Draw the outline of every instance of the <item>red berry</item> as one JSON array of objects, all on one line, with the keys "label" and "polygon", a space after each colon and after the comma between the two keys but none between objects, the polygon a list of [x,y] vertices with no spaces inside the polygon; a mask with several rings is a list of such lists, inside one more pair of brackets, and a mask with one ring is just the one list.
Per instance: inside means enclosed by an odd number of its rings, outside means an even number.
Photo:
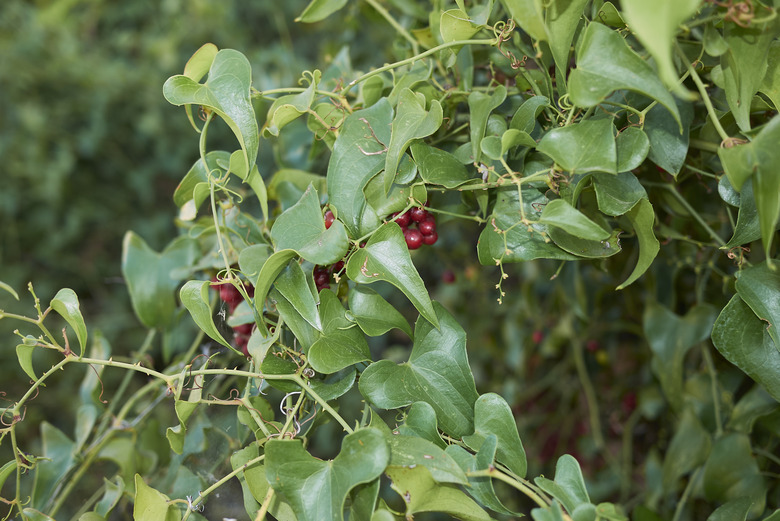
[{"label": "red berry", "polygon": [[423,221],[418,224],[418,228],[423,235],[430,235],[436,231],[436,225],[435,221],[433,217],[429,215],[427,219]]},{"label": "red berry", "polygon": [[589,352],[594,353],[599,350],[600,346],[600,343],[596,340],[589,340],[586,344],[586,348]]},{"label": "red berry", "polygon": [[236,304],[240,302],[242,298],[240,292],[231,284],[227,283],[220,286],[220,298],[225,302],[231,304]]},{"label": "red berry", "polygon": [[539,330],[535,330],[532,335],[532,340],[534,344],[540,344],[543,340],[544,336],[543,332]]},{"label": "red berry", "polygon": [[423,221],[427,218],[429,214],[425,209],[417,207],[413,207],[409,212],[413,221],[419,223]]},{"label": "red berry", "polygon": [[333,223],[335,219],[335,217],[332,211],[331,210],[327,210],[324,215],[324,222],[326,229],[329,229]]},{"label": "red berry", "polygon": [[252,323],[246,323],[248,324],[243,324],[233,327],[234,332],[238,335],[250,335],[252,331],[253,325]]},{"label": "red berry", "polygon": [[404,236],[409,250],[413,250],[418,249],[422,245],[424,238],[422,234],[419,230],[413,229],[409,229],[404,232]]},{"label": "red berry", "polygon": [[396,218],[395,222],[402,228],[408,227],[411,222],[411,217],[409,213],[410,212],[406,212],[402,214],[395,213],[391,215],[391,218]]},{"label": "red berry", "polygon": [[248,343],[249,337],[245,335],[236,335],[234,339],[236,346],[241,349],[244,354],[248,356]]},{"label": "red berry", "polygon": [[331,269],[332,274],[333,273],[337,273],[341,271],[344,267],[344,263],[343,261],[339,261],[333,265]]},{"label": "red berry", "polygon": [[442,275],[442,281],[447,284],[451,284],[455,282],[456,278],[455,273],[451,270],[445,270]]},{"label": "red berry", "polygon": [[422,242],[427,245],[432,245],[436,243],[438,239],[438,234],[434,231],[433,233],[429,234],[423,234],[422,237]]}]

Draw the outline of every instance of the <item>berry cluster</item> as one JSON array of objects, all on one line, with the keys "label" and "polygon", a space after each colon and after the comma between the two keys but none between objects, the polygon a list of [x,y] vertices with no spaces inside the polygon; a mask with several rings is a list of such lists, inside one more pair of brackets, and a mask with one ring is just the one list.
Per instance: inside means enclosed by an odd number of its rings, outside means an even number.
[{"label": "berry cluster", "polygon": [[[218,287],[219,295],[220,298],[228,307],[230,315],[235,311],[236,307],[242,302],[243,298],[241,294],[235,286],[229,283],[217,284],[217,279],[212,277],[212,287]],[[233,326],[235,345],[247,356],[249,356],[247,346],[254,324],[249,323]],[[244,287],[247,293],[250,298],[254,296],[254,288],[252,284],[248,283],[244,283]]]},{"label": "berry cluster", "polygon": [[344,267],[344,261],[339,261],[331,266],[315,266],[313,273],[315,284],[318,292],[324,289],[329,289],[332,275],[341,271]]},{"label": "berry cluster", "polygon": [[401,214],[395,213],[390,216],[400,226],[403,231],[407,246],[409,250],[414,250],[423,245],[432,245],[436,243],[438,239],[438,235],[436,231],[436,224],[434,216],[423,208],[415,207]]}]

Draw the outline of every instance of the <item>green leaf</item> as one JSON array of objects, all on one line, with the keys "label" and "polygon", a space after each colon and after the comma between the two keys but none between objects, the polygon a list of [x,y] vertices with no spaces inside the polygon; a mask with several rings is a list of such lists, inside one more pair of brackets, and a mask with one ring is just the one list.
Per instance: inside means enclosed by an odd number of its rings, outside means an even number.
[{"label": "green leaf", "polygon": [[[382,180],[380,176],[376,176],[367,183],[364,189],[365,200],[377,218],[387,216],[394,212],[400,211],[406,208],[411,197],[419,201],[427,201],[427,190],[425,186],[421,184],[405,185],[394,183],[390,188],[389,192],[385,192]],[[415,165],[409,158],[409,156],[405,156],[398,170],[409,168],[416,173]],[[363,224],[367,224],[365,218]]]},{"label": "green leaf", "polygon": [[445,11],[441,14],[439,30],[444,43],[459,40],[467,40],[472,38],[481,28],[479,24],[473,22],[465,12],[459,9],[450,9]]},{"label": "green leaf", "polygon": [[[495,435],[489,435],[483,442],[477,455],[473,455],[458,445],[449,445],[445,452],[460,465],[465,473],[488,470],[492,467],[495,457],[497,441]],[[468,476],[469,486],[468,492],[483,505],[498,513],[512,515],[518,514],[506,508],[500,501],[496,495],[491,478],[487,476],[472,477]]]},{"label": "green leaf", "polygon": [[311,0],[299,17],[294,20],[297,22],[312,23],[320,21],[326,18],[346,5],[347,0]]},{"label": "green leaf", "polygon": [[[741,192],[737,194],[739,209],[737,220],[733,235],[729,241],[721,249],[730,249],[745,244],[750,243],[761,238],[760,224],[758,218],[758,211],[756,207],[752,179],[749,179],[742,184]],[[730,185],[727,175],[720,178]]]},{"label": "green leaf", "polygon": [[328,374],[333,373],[356,363],[371,360],[370,350],[363,333],[354,322],[348,321],[346,312],[336,294],[327,289],[320,292],[320,313],[323,326],[323,335],[310,346],[308,357],[312,368],[319,372]]},{"label": "green leaf", "polygon": [[0,489],[2,489],[3,485],[9,476],[15,473],[17,466],[16,460],[11,460],[4,464],[0,469]]},{"label": "green leaf", "polygon": [[127,283],[132,305],[138,319],[147,327],[165,327],[171,324],[177,305],[175,292],[181,280],[175,275],[177,271],[192,265],[200,253],[200,248],[197,241],[183,236],[173,240],[162,252],[158,253],[151,249],[141,237],[132,232],[127,232],[123,239],[122,272]]},{"label": "green leaf", "polygon": [[567,231],[574,236],[589,240],[598,241],[605,240],[610,237],[610,233],[594,222],[578,210],[573,207],[566,201],[562,199],[555,199],[546,204],[538,221],[546,225],[563,229]]},{"label": "green leaf", "polygon": [[655,216],[652,205],[647,198],[642,198],[626,215],[631,223],[638,240],[639,252],[637,263],[632,272],[626,280],[617,287],[618,290],[623,289],[638,279],[650,266],[660,250],[660,244],[653,232],[653,227],[655,220]]},{"label": "green leaf", "polygon": [[611,119],[586,120],[569,126],[554,128],[545,134],[538,144],[537,149],[551,157],[561,168],[572,173],[584,173],[594,171],[617,173],[617,151],[614,134],[614,126]]},{"label": "green leaf", "polygon": [[688,97],[686,91],[680,84],[678,74],[673,61],[672,50],[678,29],[681,24],[696,13],[703,0],[657,0],[650,2],[643,0],[623,0],[621,4],[622,10],[622,16],[634,34],[655,60],[660,77],[669,89],[674,91],[682,97]]},{"label": "green leaf", "polygon": [[209,337],[226,347],[236,351],[222,336],[217,329],[213,320],[211,307],[209,303],[209,292],[210,281],[202,281],[192,280],[185,283],[180,292],[180,298],[183,304],[190,313],[193,319],[200,329],[204,331]]},{"label": "green leaf", "polygon": [[[574,36],[581,19],[587,0],[553,0],[544,10],[546,30],[549,39],[549,43],[555,63],[559,71],[567,71],[569,64],[569,58],[570,50]],[[558,77],[565,79],[565,73]]]},{"label": "green leaf", "polygon": [[389,282],[402,291],[424,317],[438,328],[438,323],[427,291],[424,284],[412,262],[401,228],[394,222],[388,222],[380,227],[371,237],[364,248],[359,249],[353,253],[348,262],[346,267],[348,278],[360,284],[368,284],[383,280]]},{"label": "green leaf", "polygon": [[758,134],[752,142],[728,148],[722,147],[718,149],[718,154],[731,184],[739,192],[744,182],[752,176],[754,193],[764,249],[770,252],[777,224],[780,219],[780,149],[777,145],[780,140],[780,116],[776,115]]},{"label": "green leaf", "polygon": [[765,325],[739,296],[735,295],[723,309],[717,319],[712,331],[712,343],[724,357],[765,388],[774,399],[780,402],[780,355]]},{"label": "green leaf", "polygon": [[507,466],[514,473],[521,478],[525,477],[527,470],[527,459],[517,428],[514,417],[509,406],[501,396],[494,393],[488,393],[480,396],[475,405],[474,420],[475,430],[474,434],[463,437],[463,441],[473,450],[479,451],[488,437],[495,436],[497,441],[496,459]]},{"label": "green leaf", "polygon": [[[179,184],[174,191],[173,200],[176,205],[180,208],[190,201],[194,200],[194,204],[196,211],[209,194],[208,187],[210,178],[217,178],[221,176],[224,171],[219,165],[229,163],[231,154],[225,151],[211,151],[206,154],[205,159],[198,159],[193,165]],[[205,185],[207,189],[205,190],[195,189],[200,185]]]},{"label": "green leaf", "polygon": [[780,352],[780,336],[777,331],[780,326],[780,271],[769,269],[769,265],[765,262],[739,271],[736,283],[736,289],[739,296],[752,310],[758,318],[767,323],[766,329],[776,346]]},{"label": "green leaf", "polygon": [[533,131],[536,125],[536,119],[546,106],[549,106],[550,102],[547,97],[538,95],[531,97],[524,101],[522,105],[517,109],[510,122],[509,129],[516,129],[529,134]]},{"label": "green leaf", "polygon": [[767,70],[759,90],[770,98],[776,110],[780,110],[780,41],[774,40],[770,46],[767,59]]},{"label": "green leaf", "polygon": [[309,379],[309,386],[325,401],[335,400],[351,389],[355,382],[357,373],[356,367],[349,367],[328,375],[317,375],[320,377]]},{"label": "green leaf", "polygon": [[468,97],[468,102],[470,117],[470,138],[472,147],[473,163],[480,163],[482,151],[481,144],[486,132],[488,119],[492,111],[499,107],[505,101],[507,94],[507,90],[503,85],[499,85],[490,95],[476,90],[471,92]]},{"label": "green leaf", "polygon": [[[518,191],[515,187],[497,189],[497,199],[488,223],[481,233],[477,245],[478,257],[481,264],[491,266],[499,262],[519,262],[541,258],[572,260],[576,258],[545,239],[544,234],[548,234],[548,227],[538,222],[543,207],[548,201],[542,193],[535,189],[522,189],[522,202],[520,201]],[[520,211],[523,207],[527,219],[533,223],[529,226],[525,226],[520,223]]]},{"label": "green leaf", "polygon": [[426,183],[440,185],[446,188],[455,188],[473,179],[464,165],[453,155],[443,150],[429,146],[421,142],[418,142],[411,145],[410,149],[419,171],[421,177]]},{"label": "green leaf", "polygon": [[349,289],[348,298],[350,311],[355,321],[368,336],[380,336],[393,328],[397,328],[412,336],[412,330],[407,321],[400,312],[391,305],[380,295],[373,290],[364,286],[356,286]]},{"label": "green leaf", "polygon": [[724,37],[730,49],[720,57],[726,94],[726,99],[738,126],[744,132],[751,130],[750,117],[750,107],[753,98],[761,86],[768,67],[768,55],[771,44],[777,34],[780,27],[776,22],[751,25],[747,27],[741,27],[737,24],[727,24],[724,28]]},{"label": "green leaf", "polygon": [[466,334],[454,318],[438,303],[433,304],[438,317],[439,329],[435,329],[429,321],[420,319],[416,322],[413,348],[408,362],[398,365],[389,360],[383,360],[371,364],[363,373],[359,381],[359,388],[364,397],[376,406],[386,409],[397,409],[418,401],[426,402],[434,409],[441,429],[456,438],[473,432],[474,404],[478,397],[468,361],[466,350]]},{"label": "green leaf", "polygon": [[764,510],[766,500],[767,484],[754,457],[749,435],[741,433],[728,433],[715,441],[711,452],[705,464],[702,479],[704,495],[709,501],[728,501],[743,498],[748,498],[753,510],[752,518],[760,515]]},{"label": "green leaf", "polygon": [[675,176],[679,174],[688,154],[690,126],[694,116],[692,104],[676,99],[677,106],[682,124],[683,132],[679,132],[679,126],[672,114],[661,105],[656,105],[648,111],[645,121],[644,130],[650,142],[650,148],[648,154],[649,159],[661,168]]},{"label": "green leaf", "polygon": [[193,81],[198,82],[207,74],[218,52],[217,46],[212,43],[206,43],[197,50],[190,58],[185,65],[184,71],[184,75],[192,79]]},{"label": "green leaf", "polygon": [[591,177],[595,191],[599,210],[606,215],[617,216],[625,214],[634,207],[641,200],[647,198],[647,193],[634,174],[630,172],[622,172],[616,175],[601,173],[594,173]]},{"label": "green leaf", "polygon": [[620,132],[616,138],[616,145],[617,161],[616,172],[628,172],[640,166],[644,161],[648,154],[650,146],[649,140],[646,134],[638,127],[631,126]]},{"label": "green leaf", "polygon": [[274,283],[275,287],[279,292],[309,324],[317,330],[322,331],[323,327],[317,307],[317,303],[299,263],[295,261],[291,261],[287,266],[277,277]]},{"label": "green leaf", "polygon": [[319,202],[319,197],[316,190],[311,184],[304,193],[298,203],[288,209],[277,218],[271,230],[271,237],[275,244],[277,252],[281,250],[294,250],[303,258],[314,264],[329,265],[341,260],[348,251],[349,243],[344,225],[338,220],[334,220],[330,228],[326,228]]},{"label": "green leaf", "polygon": [[1,289],[9,293],[18,301],[19,297],[16,291],[11,286],[4,282],[0,281],[0,289]]},{"label": "green leaf", "polygon": [[163,87],[163,95],[172,105],[198,105],[212,110],[226,122],[240,143],[244,155],[245,171],[249,172],[255,163],[259,145],[259,133],[255,115],[250,96],[250,91],[252,80],[251,66],[245,56],[236,50],[224,49],[217,53],[211,65],[206,83],[202,84],[185,75],[173,76],[166,81]]},{"label": "green leaf", "polygon": [[419,465],[427,468],[434,480],[439,483],[452,483],[464,485],[468,484],[467,477],[459,465],[441,448],[434,443],[419,437],[394,434],[388,436],[391,450],[390,468],[397,467],[404,467],[413,468]]},{"label": "green leaf", "polygon": [[674,408],[678,410],[682,409],[683,401],[683,362],[686,354],[691,347],[709,338],[715,318],[716,309],[709,305],[699,305],[691,309],[684,317],[680,317],[660,304],[649,304],[644,314],[643,325],[653,356],[651,367],[660,382],[665,395]]},{"label": "green leaf", "polygon": [[390,142],[393,109],[385,97],[367,109],[356,111],[346,118],[334,145],[327,171],[327,181],[329,201],[330,205],[336,208],[340,221],[344,223],[350,235],[355,238],[361,236],[361,225],[363,213],[367,205],[363,190],[371,178],[381,171],[385,164],[386,144]]},{"label": "green leaf", "polygon": [[419,466],[413,468],[403,467],[389,467],[386,472],[391,480],[391,487],[404,499],[407,519],[411,519],[415,514],[423,512],[440,512],[449,514],[463,521],[487,521],[491,519],[482,508],[454,485],[437,483],[425,467]]},{"label": "green leaf", "polygon": [[598,241],[583,239],[569,233],[561,228],[551,228],[548,230],[550,239],[560,248],[564,251],[579,257],[590,258],[605,258],[619,253],[622,249],[619,238],[621,231],[616,229],[611,233],[607,239]]},{"label": "green leaf", "polygon": [[[252,508],[247,507],[247,512],[252,516],[256,515],[260,504],[266,499],[270,486],[266,477],[266,469],[265,465],[255,464],[244,467],[250,461],[260,456],[257,445],[251,444],[231,455],[231,465],[234,470],[244,466],[243,479],[239,478],[245,493],[244,503],[252,503]],[[279,521],[296,521],[295,515],[290,505],[281,499],[278,494],[274,494],[267,511]],[[246,488],[251,497],[246,498]]]},{"label": "green leaf", "polygon": [[[321,336],[321,332],[313,326],[299,313],[291,302],[279,292],[277,288],[273,288],[268,294],[270,303],[275,307],[283,321],[298,341],[305,354],[312,344],[318,340]],[[262,335],[260,350],[257,354],[250,350],[253,356],[265,358],[264,354],[278,340],[273,338],[278,335],[274,334],[269,336]],[[253,347],[251,337],[248,349]],[[307,285],[305,291],[310,294],[310,290]],[[279,331],[278,328],[274,332]]]},{"label": "green leaf", "polygon": [[620,34],[598,23],[591,22],[585,31],[577,52],[577,68],[571,71],[569,78],[569,95],[573,104],[582,107],[593,107],[605,100],[612,92],[624,89],[640,93],[656,100],[670,111],[682,130],[680,116],[674,99],[649,65],[631,49]]},{"label": "green leaf", "polygon": [[[707,519],[707,521],[744,521],[747,519],[753,500],[748,497],[742,497],[728,502],[717,508]],[[767,521],[769,517],[764,520]]]},{"label": "green leaf", "polygon": [[436,413],[432,406],[426,402],[419,402],[414,402],[406,413],[406,417],[403,424],[396,429],[400,434],[410,436],[416,436],[428,440],[443,449],[448,446],[442,439],[438,431],[437,424]]},{"label": "green leaf", "polygon": [[711,449],[711,440],[710,435],[702,425],[691,408],[686,408],[683,412],[670,443],[663,464],[663,483],[664,489],[669,491],[677,489],[677,480],[704,463]]},{"label": "green leaf", "polygon": [[31,507],[46,510],[49,503],[53,497],[54,492],[76,464],[75,443],[58,428],[43,420],[40,427],[42,443],[42,458],[38,461],[35,476],[35,499]]},{"label": "green leaf", "polygon": [[435,132],[441,125],[443,117],[442,108],[438,100],[431,101],[430,110],[426,111],[426,97],[421,93],[416,93],[407,88],[401,91],[399,97],[396,109],[396,114],[391,125],[391,137],[387,149],[384,168],[384,188],[387,193],[396,179],[398,166],[404,153],[413,140],[429,136]]},{"label": "green leaf", "polygon": [[547,40],[547,34],[544,23],[543,14],[544,10],[541,0],[501,0],[502,5],[518,25],[530,36],[535,40],[542,41]]},{"label": "green leaf", "polygon": [[297,94],[293,94],[282,96],[276,99],[270,107],[267,115],[266,122],[262,130],[264,137],[273,136],[278,136],[281,129],[309,110],[314,100],[315,92],[321,76],[320,70],[315,70],[314,72],[306,76],[309,82],[309,86],[304,91]]},{"label": "green leaf", "polygon": [[135,491],[133,510],[133,521],[181,521],[181,516],[176,505],[170,503],[170,499],[165,495],[151,487],[147,485],[141,475],[135,474]]},{"label": "green leaf", "polygon": [[266,445],[266,471],[268,483],[290,503],[299,521],[318,521],[322,519],[343,520],[344,503],[349,491],[359,484],[373,481],[385,470],[390,458],[390,450],[384,434],[377,429],[365,428],[344,437],[339,455],[331,461],[322,461],[311,456],[304,448],[300,440],[269,440]]},{"label": "green leaf", "polygon": [[557,462],[555,471],[554,482],[544,477],[538,477],[534,479],[534,483],[553,497],[559,500],[566,510],[571,514],[581,505],[591,503],[589,498],[579,464],[576,459],[567,454],[560,457]]},{"label": "green leaf", "polygon": [[82,354],[87,342],[87,329],[82,315],[80,309],[78,297],[72,289],[66,288],[62,288],[50,302],[50,307],[61,316],[62,316],[75,332],[79,342],[80,347],[79,356]]},{"label": "green leaf", "polygon": [[187,401],[176,399],[174,407],[179,423],[176,427],[169,427],[166,431],[166,436],[172,449],[175,453],[180,455],[183,453],[185,436],[187,431],[186,424],[188,420],[195,411],[202,396],[203,380],[203,375],[197,375],[193,380],[193,386]]},{"label": "green leaf", "polygon": [[[296,256],[296,251],[289,249],[285,250],[277,251],[266,260],[261,269],[255,284],[255,291],[254,296],[257,309],[262,309],[269,291],[276,278],[285,268],[288,264],[290,260]],[[258,323],[260,331],[267,336],[268,331],[263,320]]]},{"label": "green leaf", "polygon": [[19,363],[21,367],[34,383],[38,378],[35,373],[32,362],[32,358],[36,345],[20,344],[16,346],[16,352]]}]

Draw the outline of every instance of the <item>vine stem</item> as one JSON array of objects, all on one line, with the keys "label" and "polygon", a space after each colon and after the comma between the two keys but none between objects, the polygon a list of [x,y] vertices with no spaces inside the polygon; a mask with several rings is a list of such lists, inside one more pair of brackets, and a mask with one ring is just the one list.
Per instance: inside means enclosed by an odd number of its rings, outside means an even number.
[{"label": "vine stem", "polygon": [[308,394],[318,403],[335,419],[339,422],[342,427],[347,433],[352,434],[354,431],[338,413],[308,385],[303,380],[299,375],[294,374],[291,379],[297,383],[301,387],[302,391]]},{"label": "vine stem", "polygon": [[686,67],[688,72],[695,83],[705,105],[708,114],[718,134],[724,142],[730,140],[730,137],[722,126],[718,118],[713,105],[706,91],[706,87],[686,56],[680,47],[678,42],[675,40],[675,48],[676,52]]},{"label": "vine stem", "polygon": [[671,186],[662,183],[650,182],[646,182],[645,185],[664,189],[669,191],[677,200],[694,218],[707,232],[720,247],[725,246],[726,242],[706,223],[695,209]]},{"label": "vine stem", "polygon": [[703,471],[703,467],[699,467],[694,473],[689,480],[677,505],[673,516],[672,521],[679,521],[682,514],[683,509],[688,499],[694,488],[695,484],[698,480]]},{"label": "vine stem", "polygon": [[462,40],[454,41],[442,44],[409,58],[390,64],[384,66],[367,73],[352,81],[343,88],[339,94],[342,97],[346,95],[352,87],[366,80],[371,77],[382,73],[414,62],[434,54],[442,50],[453,47],[469,45],[495,45],[496,39],[474,39],[472,40]]},{"label": "vine stem", "polygon": [[[194,506],[201,504],[206,497],[218,488],[231,479],[247,469],[264,460],[265,455],[263,454],[251,460],[240,466],[217,481],[205,490],[199,493],[198,497],[191,503]],[[192,511],[193,510],[188,510],[181,521],[186,521],[189,517]]]},{"label": "vine stem", "polygon": [[547,508],[550,504],[542,499],[538,494],[525,484],[505,474],[494,467],[491,467],[485,470],[466,472],[466,477],[486,477],[495,478],[506,483],[524,494],[542,508]]},{"label": "vine stem", "polygon": [[260,509],[258,511],[255,521],[263,521],[265,518],[269,508],[275,492],[273,488],[269,486],[266,496],[264,499]]},{"label": "vine stem", "polygon": [[419,42],[402,26],[400,24],[386,9],[375,0],[366,0],[366,2],[384,18],[402,37],[411,43],[413,51],[416,55],[419,51]]},{"label": "vine stem", "polygon": [[584,360],[582,343],[579,339],[575,338],[572,343],[575,365],[581,384],[583,387],[588,405],[589,416],[590,424],[593,435],[595,447],[599,450],[603,450],[605,445],[601,428],[599,408],[594,388],[586,369]]}]

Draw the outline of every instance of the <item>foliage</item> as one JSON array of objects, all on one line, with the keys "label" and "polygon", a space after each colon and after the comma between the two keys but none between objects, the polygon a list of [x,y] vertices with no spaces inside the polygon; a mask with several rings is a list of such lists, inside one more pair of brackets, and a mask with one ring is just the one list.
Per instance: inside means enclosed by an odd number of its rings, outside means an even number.
[{"label": "foliage", "polygon": [[[216,518],[237,482],[243,512],[224,515],[254,519],[437,519],[435,512],[465,520],[510,519],[524,513],[543,520],[774,519],[777,515],[780,354],[776,231],[780,220],[777,5],[766,2],[670,2],[575,0],[434,3],[430,10],[406,1],[365,3],[397,32],[393,62],[366,72],[353,69],[346,51],[324,70],[304,71],[298,86],[257,90],[250,60],[238,51],[204,44],[162,88],[168,102],[182,107],[198,135],[198,158],[173,192],[180,235],[159,253],[134,232],[126,234],[121,266],[136,313],[150,333],[134,358],[113,357],[107,339],[88,331],[75,291],[63,288],[44,309],[30,285],[36,316],[0,312],[40,332],[18,332],[17,360],[33,385],[2,411],[2,440],[14,453],[0,471],[10,515],[39,520],[63,515],[87,521],[123,514],[137,520]],[[72,437],[50,422],[40,422],[41,447],[33,451],[18,434],[33,398],[73,364],[89,366],[81,383]],[[313,0],[300,17],[305,23],[346,15],[340,0]],[[122,369],[125,378],[105,402],[104,369]],[[439,245],[417,251],[409,229],[426,236]],[[212,145],[219,128],[232,137],[226,151]],[[483,288],[494,285],[499,306],[485,304]],[[462,260],[460,281],[440,270]],[[101,485],[85,479],[96,468],[106,477]],[[41,355],[59,355],[43,374]],[[572,429],[581,429],[580,444],[567,443]],[[147,359],[161,332],[159,356]],[[543,476],[554,460],[553,480]],[[61,323],[63,340],[51,332]]]}]

